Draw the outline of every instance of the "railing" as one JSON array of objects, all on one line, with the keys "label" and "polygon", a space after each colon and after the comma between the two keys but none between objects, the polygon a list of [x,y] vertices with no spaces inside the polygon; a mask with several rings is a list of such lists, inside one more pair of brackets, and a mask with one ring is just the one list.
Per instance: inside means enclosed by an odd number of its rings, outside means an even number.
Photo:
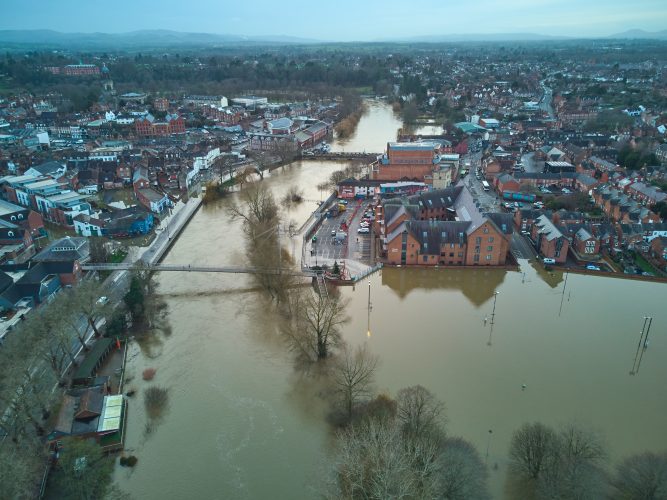
[{"label": "railing", "polygon": [[309,271],[305,270],[301,271],[287,268],[268,268],[246,267],[220,267],[189,265],[157,264],[140,266],[136,266],[131,263],[120,263],[116,264],[90,264],[82,265],[82,269],[87,271],[100,270],[105,270],[109,271],[141,269],[157,272],[211,272],[241,274],[267,274],[274,275],[283,274],[312,277],[316,275],[315,271]]},{"label": "railing", "polygon": [[357,275],[351,276],[351,280],[356,283],[357,282],[363,280],[363,279],[379,270],[383,267],[383,263],[379,263],[374,266],[370,268],[369,268],[359,275]]}]

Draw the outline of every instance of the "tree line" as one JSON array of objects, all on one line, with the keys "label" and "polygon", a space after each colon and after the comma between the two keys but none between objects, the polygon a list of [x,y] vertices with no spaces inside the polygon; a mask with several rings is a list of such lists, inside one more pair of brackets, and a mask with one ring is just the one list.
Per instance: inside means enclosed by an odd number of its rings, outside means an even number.
[{"label": "tree line", "polygon": [[[108,336],[114,338],[125,336],[128,331],[128,313],[135,327],[142,329],[163,327],[160,312],[164,308],[156,297],[154,286],[148,272],[140,269],[133,273],[129,290],[121,306],[115,309],[110,301],[102,299],[108,292],[101,282],[90,276],[74,286],[62,289],[52,300],[32,311],[6,335],[0,349],[0,481],[3,498],[35,498],[47,460],[45,436],[54,422],[65,388],[69,384],[68,374],[80,362],[75,355],[78,350],[88,351],[92,345],[85,336],[86,330],[94,337]],[[90,494],[103,496],[109,481],[99,483],[99,488],[92,488],[85,493],[71,488],[79,488],[83,483],[70,481],[71,471],[64,471],[64,481],[59,487],[68,484],[72,487],[61,490],[73,498],[90,498]],[[105,460],[98,464],[104,468],[107,480],[112,467]],[[101,460],[100,446],[95,445],[94,462]],[[55,477],[61,478],[65,461],[57,468]],[[74,438],[68,445],[69,449],[80,449]],[[90,474],[99,479],[99,474]]]}]

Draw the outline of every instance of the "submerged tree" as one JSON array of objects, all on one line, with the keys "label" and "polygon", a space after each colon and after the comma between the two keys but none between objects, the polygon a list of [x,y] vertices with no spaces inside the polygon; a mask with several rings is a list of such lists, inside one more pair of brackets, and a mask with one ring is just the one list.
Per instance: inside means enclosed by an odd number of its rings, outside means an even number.
[{"label": "submerged tree", "polygon": [[378,363],[378,357],[370,353],[366,345],[357,348],[353,351],[346,347],[336,361],[334,369],[334,383],[346,413],[348,419],[351,419],[354,405],[367,398],[371,395],[372,388],[374,381],[374,373]]},{"label": "submerged tree", "polygon": [[287,317],[283,327],[283,332],[290,348],[294,351],[301,360],[314,362],[326,359],[341,342],[340,327],[349,320],[346,314],[347,300],[342,298],[337,294],[320,294],[311,288],[292,291],[290,295],[287,312]]},{"label": "submerged tree", "polygon": [[625,459],[618,466],[612,482],[614,490],[611,498],[618,500],[628,500],[632,499],[655,500],[667,498],[667,452],[658,453],[646,452]]},{"label": "submerged tree", "polygon": [[[359,419],[337,434],[338,452],[335,461],[335,476],[332,487],[332,496],[336,498],[359,498],[370,499],[403,498],[409,499],[438,498],[456,500],[485,500],[489,497],[486,483],[487,475],[486,468],[474,447],[462,439],[445,439],[444,417],[438,409],[444,407],[425,388],[418,386],[403,391],[403,405],[409,416],[408,423],[420,420],[415,409],[428,407],[432,425],[413,425],[413,431],[406,432],[406,412],[400,418],[395,405],[389,404],[384,397],[380,403],[381,411],[369,413],[365,418]],[[369,402],[369,409],[375,405]],[[415,427],[421,430],[413,433]]]},{"label": "submerged tree", "polygon": [[513,479],[517,485],[522,485],[537,498],[564,498],[595,499],[605,496],[607,485],[604,466],[607,455],[601,437],[594,431],[575,424],[567,424],[559,432],[541,423],[525,424],[513,434],[510,450],[510,469],[514,475]]}]

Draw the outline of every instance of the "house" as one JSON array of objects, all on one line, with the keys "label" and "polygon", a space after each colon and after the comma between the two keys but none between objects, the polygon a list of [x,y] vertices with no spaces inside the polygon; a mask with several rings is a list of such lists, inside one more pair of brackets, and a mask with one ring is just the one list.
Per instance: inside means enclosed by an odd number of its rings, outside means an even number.
[{"label": "house", "polygon": [[642,228],[644,235],[644,240],[650,243],[653,239],[661,237],[667,237],[667,223],[651,223],[647,224],[643,224]]},{"label": "house", "polygon": [[667,237],[661,236],[652,240],[650,246],[650,254],[658,263],[662,269],[667,271]]},{"label": "house", "polygon": [[544,257],[553,259],[558,263],[565,263],[569,247],[569,243],[568,239],[560,230],[546,215],[541,215],[535,222],[532,232],[532,238],[536,245],[540,254]]},{"label": "house", "polygon": [[[95,384],[91,387],[71,389],[64,397],[54,428],[47,438],[47,442],[52,445],[56,445],[57,441],[67,437],[86,439],[94,439],[107,452],[121,450],[123,446],[127,413],[127,401],[123,395],[109,395],[105,378],[101,377],[95,380]],[[93,348],[84,362],[83,367],[99,345],[107,348],[111,344],[111,339],[100,339]]]},{"label": "house", "polygon": [[77,233],[83,236],[107,236],[112,238],[129,237],[148,234],[152,230],[154,223],[154,218],[152,214],[140,207],[136,206],[110,212],[101,213],[94,217],[83,215],[83,214],[76,217],[74,226]]},{"label": "house", "polygon": [[132,179],[133,187],[135,191],[139,189],[145,189],[150,187],[150,182],[148,176],[148,171],[145,167],[141,167],[136,169],[133,175]]},{"label": "house", "polygon": [[571,247],[576,256],[584,259],[598,256],[600,249],[600,240],[588,229],[581,227],[575,234]]},{"label": "house", "polygon": [[665,193],[661,190],[653,186],[648,185],[642,182],[634,182],[628,186],[626,192],[641,204],[646,205],[653,205],[659,202],[667,200],[667,193]]},{"label": "house", "polygon": [[7,288],[0,296],[0,307],[5,310],[15,309],[21,302],[32,307],[48,301],[58,292],[63,284],[58,276],[61,269],[60,263],[44,263],[40,262],[33,266],[12,285]]},{"label": "house", "polygon": [[7,221],[0,219],[0,263],[12,265],[26,262],[35,255],[35,248],[30,231]]},{"label": "house", "polygon": [[33,166],[24,172],[24,175],[33,176],[33,177],[48,176],[54,179],[58,179],[65,173],[67,169],[66,165],[56,161],[49,161],[38,165]]},{"label": "house", "polygon": [[155,213],[160,213],[171,206],[171,202],[167,194],[159,193],[151,188],[147,188],[143,189],[136,189],[135,192],[137,199],[145,208]]}]

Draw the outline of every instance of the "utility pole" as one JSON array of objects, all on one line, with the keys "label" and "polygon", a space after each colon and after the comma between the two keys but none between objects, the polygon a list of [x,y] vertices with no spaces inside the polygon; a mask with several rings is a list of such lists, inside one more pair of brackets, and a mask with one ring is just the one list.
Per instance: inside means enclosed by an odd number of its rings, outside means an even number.
[{"label": "utility pole", "polygon": [[635,373],[638,373],[643,357],[643,355],[646,350],[648,346],[648,338],[650,330],[652,323],[652,317],[648,317],[648,323],[644,337],[643,343],[640,338],[641,350]]},{"label": "utility pole", "polygon": [[638,371],[639,367],[638,360],[641,361],[640,351],[643,355],[642,347],[646,348],[647,344],[648,334],[648,330],[652,321],[652,318],[645,316],[642,328],[640,331],[638,344],[632,368],[629,375],[635,375]]},{"label": "utility pole", "polygon": [[559,318],[560,316],[562,311],[563,301],[567,284],[568,274],[569,276],[569,270],[566,271],[566,272],[564,284],[562,292],[562,296],[560,305],[559,314]]}]

